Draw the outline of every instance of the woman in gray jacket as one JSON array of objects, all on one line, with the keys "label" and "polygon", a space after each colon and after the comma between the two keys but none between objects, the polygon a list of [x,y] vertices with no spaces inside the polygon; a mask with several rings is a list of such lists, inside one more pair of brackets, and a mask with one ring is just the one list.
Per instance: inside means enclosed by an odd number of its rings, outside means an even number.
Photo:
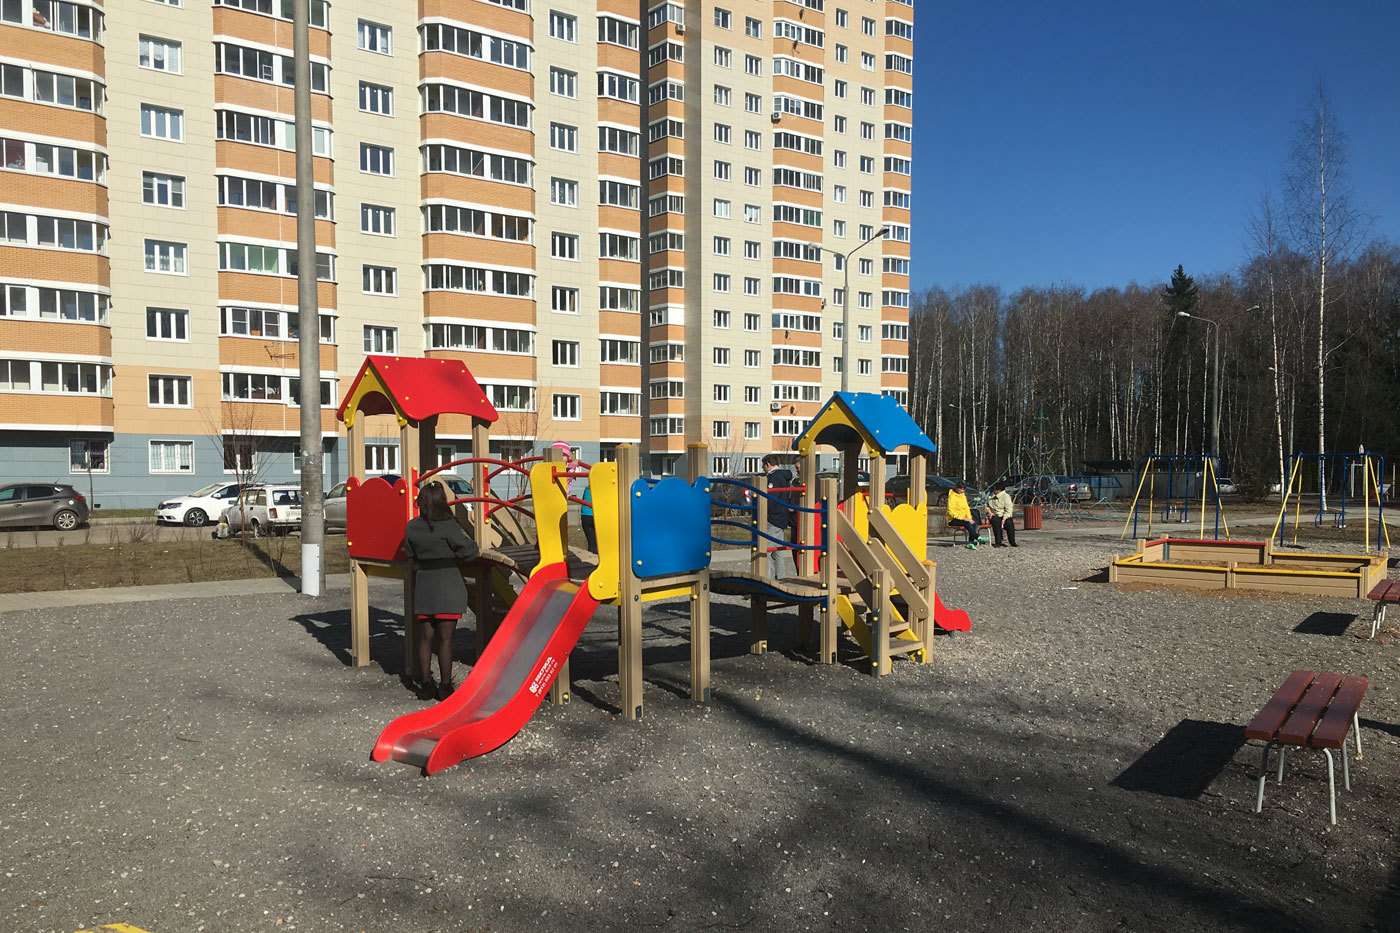
[{"label": "woman in gray jacket", "polygon": [[[413,623],[419,626],[418,653],[420,679],[414,684],[422,699],[445,700],[452,692],[452,644],[457,622],[467,610],[468,596],[458,564],[478,559],[479,550],[475,542],[467,537],[453,516],[442,484],[429,481],[418,492],[417,503],[420,514],[406,525],[404,549],[415,568],[414,604],[416,619]],[[431,675],[431,657],[436,654],[440,679],[435,685]]]}]

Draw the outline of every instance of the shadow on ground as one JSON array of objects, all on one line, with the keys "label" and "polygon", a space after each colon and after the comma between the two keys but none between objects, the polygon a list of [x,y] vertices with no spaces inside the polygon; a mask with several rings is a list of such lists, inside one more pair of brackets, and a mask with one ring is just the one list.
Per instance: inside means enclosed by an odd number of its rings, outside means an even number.
[{"label": "shadow on ground", "polygon": [[1243,729],[1237,724],[1185,719],[1168,731],[1165,735],[1110,783],[1126,791],[1149,793],[1184,799],[1197,799],[1230,763],[1245,741]]},{"label": "shadow on ground", "polygon": [[1317,611],[1312,613],[1292,630],[1298,634],[1334,636],[1342,636],[1356,619],[1356,614]]}]

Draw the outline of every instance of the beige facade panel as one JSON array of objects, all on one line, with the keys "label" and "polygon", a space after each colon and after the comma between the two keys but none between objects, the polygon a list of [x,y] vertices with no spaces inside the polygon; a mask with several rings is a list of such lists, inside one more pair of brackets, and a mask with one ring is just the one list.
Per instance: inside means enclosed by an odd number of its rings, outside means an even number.
[{"label": "beige facade panel", "polygon": [[107,187],[93,182],[32,175],[6,175],[0,176],[5,181],[0,187],[0,201],[33,207],[38,214],[47,210],[91,214],[107,217],[109,209],[109,196]]},{"label": "beige facade panel", "polygon": [[[423,314],[428,317],[452,317],[473,320],[487,320],[504,324],[522,324],[533,325],[535,318],[535,304],[533,300],[441,291],[428,291],[423,293]],[[432,356],[446,355],[456,358],[450,354],[432,352]]]},{"label": "beige facade panel", "polygon": [[423,234],[423,255],[426,260],[441,259],[490,266],[506,266],[522,269],[533,269],[535,262],[535,247],[531,244],[494,239],[489,237],[474,237],[443,233],[433,234]]},{"label": "beige facade panel", "polygon": [[[294,48],[293,24],[289,21],[223,6],[217,6],[212,9],[213,33],[236,38],[245,39],[265,45],[275,46],[290,51]],[[325,30],[313,27],[309,31],[309,50],[311,55],[323,58],[330,58],[330,34]],[[337,12],[347,7],[340,6]]]},{"label": "beige facade panel", "polygon": [[37,321],[21,319],[0,319],[0,347],[8,352],[39,355],[56,352],[107,357],[111,357],[111,332],[108,326],[50,321]]},{"label": "beige facade panel", "polygon": [[522,97],[532,97],[534,90],[534,76],[529,72],[443,51],[427,51],[419,56],[421,76],[426,79],[443,78]]},{"label": "beige facade panel", "polygon": [[0,394],[0,423],[33,425],[37,428],[53,425],[77,425],[96,429],[114,424],[114,405],[112,399],[95,396],[69,395],[48,395],[33,393]]},{"label": "beige facade panel", "polygon": [[529,14],[504,8],[493,4],[481,2],[465,2],[461,0],[419,0],[419,16],[424,19],[439,18],[448,19],[478,28],[491,30],[530,39],[533,32],[533,19]]},{"label": "beige facade panel", "polygon": [[110,264],[107,257],[95,254],[28,248],[0,246],[0,270],[6,278],[30,279],[70,283],[89,283],[104,286],[111,285]]},{"label": "beige facade panel", "polygon": [[106,117],[92,113],[0,97],[0,126],[15,133],[51,136],[55,134],[74,142],[106,147],[107,142]]},{"label": "beige facade panel", "polygon": [[[218,141],[214,147],[218,167],[237,172],[261,174],[279,177],[295,177],[295,154],[290,151],[238,142]],[[316,156],[313,160],[313,174],[315,182],[322,184],[334,184],[333,160]]]},{"label": "beige facade panel", "polygon": [[[532,212],[534,205],[534,193],[531,188],[445,173],[428,173],[421,176],[421,193],[424,200],[439,199],[454,200],[475,204],[496,206],[503,210],[521,213]],[[543,184],[549,184],[546,178]]]},{"label": "beige facade panel", "polygon": [[420,130],[423,138],[449,139],[458,141],[464,145],[525,154],[532,153],[534,145],[534,135],[530,130],[504,126],[450,114],[428,113],[420,116]]}]

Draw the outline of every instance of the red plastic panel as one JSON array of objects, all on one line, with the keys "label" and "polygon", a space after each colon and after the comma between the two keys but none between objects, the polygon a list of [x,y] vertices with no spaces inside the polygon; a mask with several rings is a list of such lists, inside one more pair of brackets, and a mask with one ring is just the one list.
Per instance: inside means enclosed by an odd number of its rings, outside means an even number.
[{"label": "red plastic panel", "polygon": [[368,560],[395,561],[404,560],[403,545],[411,504],[407,481],[401,478],[393,485],[378,476],[361,483],[352,478],[346,483],[347,547],[351,557]]},{"label": "red plastic panel", "polygon": [[939,594],[935,591],[935,603],[934,622],[938,627],[948,631],[970,631],[971,625],[969,614],[965,611],[951,609],[943,603]]}]

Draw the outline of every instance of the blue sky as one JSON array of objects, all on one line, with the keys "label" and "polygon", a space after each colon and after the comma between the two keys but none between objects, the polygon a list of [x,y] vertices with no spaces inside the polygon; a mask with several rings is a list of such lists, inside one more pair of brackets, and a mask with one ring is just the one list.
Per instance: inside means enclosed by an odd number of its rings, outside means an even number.
[{"label": "blue sky", "polygon": [[1245,223],[1267,186],[1277,195],[1296,127],[1319,79],[1328,86],[1339,125],[1349,139],[1348,179],[1354,205],[1373,217],[1371,235],[1400,243],[1400,3],[1395,0],[1216,0],[1212,2],[952,2],[921,0],[916,7],[916,76],[913,288],[995,283],[1010,291],[1027,285],[1078,284],[1091,288],[1166,280],[1179,262],[1193,275],[1236,271],[1248,251]]}]

